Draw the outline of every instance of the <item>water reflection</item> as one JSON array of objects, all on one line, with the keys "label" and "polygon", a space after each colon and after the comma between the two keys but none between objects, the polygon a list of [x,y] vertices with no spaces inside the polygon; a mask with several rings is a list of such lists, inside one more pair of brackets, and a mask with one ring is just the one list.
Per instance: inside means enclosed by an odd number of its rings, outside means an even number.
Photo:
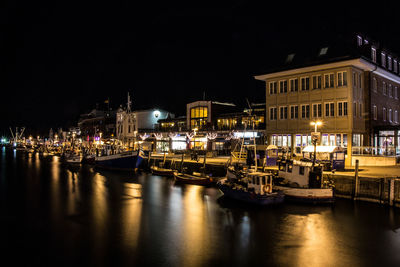
[{"label": "water reflection", "polygon": [[[26,265],[46,265],[62,262],[66,265],[107,266],[113,265],[136,266],[348,266],[380,265],[399,266],[400,236],[400,216],[397,210],[374,205],[339,200],[334,208],[328,207],[293,205],[286,204],[278,207],[259,208],[221,198],[221,194],[217,189],[191,185],[175,185],[172,179],[145,174],[135,175],[129,173],[103,172],[94,171],[92,167],[84,165],[73,168],[63,164],[58,157],[38,158],[38,154],[31,157],[8,151],[2,150],[1,157],[0,233],[2,237],[0,241],[1,248],[18,251],[27,251],[34,257],[19,260]],[[5,215],[16,219],[11,223],[5,223]]]}]

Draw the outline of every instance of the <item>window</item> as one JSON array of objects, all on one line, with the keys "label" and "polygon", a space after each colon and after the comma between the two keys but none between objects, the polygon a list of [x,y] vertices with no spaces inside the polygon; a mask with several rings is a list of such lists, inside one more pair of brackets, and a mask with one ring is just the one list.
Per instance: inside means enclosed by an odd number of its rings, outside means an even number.
[{"label": "window", "polygon": [[291,106],[290,109],[291,119],[298,119],[298,106]]},{"label": "window", "polygon": [[323,47],[325,48],[321,48],[319,54],[319,56],[322,56],[327,54],[328,50],[329,47]]},{"label": "window", "polygon": [[357,104],[355,101],[353,104],[353,116],[356,117],[357,117]]},{"label": "window", "polygon": [[310,105],[306,104],[307,105],[301,105],[301,113],[302,111],[301,118],[305,119],[303,118],[309,118],[310,116]]},{"label": "window", "polygon": [[375,105],[373,105],[373,119],[376,120],[377,120],[377,106]]},{"label": "window", "polygon": [[362,37],[361,36],[357,36],[357,42],[358,46],[361,46],[362,44]]},{"label": "window", "polygon": [[373,91],[376,92],[377,92],[377,86],[378,88],[377,83],[377,82],[376,78],[373,78],[373,86],[372,84],[373,88]]},{"label": "window", "polygon": [[337,74],[337,78],[338,86],[347,86],[347,72],[345,71],[341,72],[338,72]]},{"label": "window", "polygon": [[394,98],[397,99],[398,99],[398,88],[396,85],[394,88]]},{"label": "window", "polygon": [[334,75],[333,73],[331,74],[325,74],[324,77],[325,84],[325,88],[333,88],[334,86]]},{"label": "window", "polygon": [[287,119],[288,115],[288,110],[287,106],[284,106],[280,107],[280,119],[282,120]]},{"label": "window", "polygon": [[279,92],[282,93],[287,93],[287,80],[282,80],[284,81],[280,81],[279,84]]},{"label": "window", "polygon": [[388,114],[388,118],[389,122],[392,122],[392,109],[389,109]]},{"label": "window", "polygon": [[382,67],[386,67],[386,54],[382,52],[381,55],[381,63]]},{"label": "window", "polygon": [[371,58],[374,63],[376,63],[377,59],[376,52],[376,48],[372,47],[371,48]]},{"label": "window", "polygon": [[347,102],[338,102],[338,116],[346,116],[348,115],[348,111]]},{"label": "window", "polygon": [[313,117],[316,118],[322,117],[322,104],[318,103],[316,104],[314,104],[312,105],[313,109]]},{"label": "window", "polygon": [[391,70],[392,70],[392,60],[391,56],[388,56],[388,69]]},{"label": "window", "polygon": [[200,107],[195,107],[190,109],[190,117],[191,129],[195,128],[199,128],[200,129],[206,126],[208,118],[208,107],[202,106],[198,106]]},{"label": "window", "polygon": [[363,112],[361,111],[363,111],[362,107],[362,103],[359,103],[359,117],[362,117]]},{"label": "window", "polygon": [[293,92],[297,92],[298,90],[298,79],[291,79],[290,82],[290,91]]},{"label": "window", "polygon": [[383,95],[387,95],[387,86],[385,82],[382,82],[382,91]]},{"label": "window", "polygon": [[301,80],[301,89],[302,91],[309,90],[309,85],[310,81],[309,77],[304,77],[300,78]]},{"label": "window", "polygon": [[316,75],[318,76],[313,76],[312,78],[313,86],[312,84],[313,88],[314,89],[321,89],[322,83],[322,76],[320,75]]},{"label": "window", "polygon": [[269,89],[270,95],[275,94],[277,94],[277,82],[270,82],[269,85]]},{"label": "window", "polygon": [[397,123],[398,123],[398,112],[396,109],[394,112],[394,122]]},{"label": "window", "polygon": [[387,116],[386,109],[387,108],[383,107],[383,114],[382,112],[383,116],[382,118],[384,122],[385,121],[387,120]]},{"label": "window", "polygon": [[277,108],[275,107],[270,107],[269,110],[270,120],[277,120]]},{"label": "window", "polygon": [[393,97],[393,93],[392,86],[390,83],[388,86],[388,93],[389,97],[393,98],[391,97]]},{"label": "window", "polygon": [[325,116],[328,117],[334,117],[335,112],[334,109],[335,111],[334,106],[335,106],[333,102],[328,102],[330,103],[325,103]]},{"label": "window", "polygon": [[398,71],[398,63],[396,59],[394,59],[393,62],[393,70],[396,74]]},{"label": "window", "polygon": [[357,75],[354,71],[353,74],[353,87],[357,87]]}]

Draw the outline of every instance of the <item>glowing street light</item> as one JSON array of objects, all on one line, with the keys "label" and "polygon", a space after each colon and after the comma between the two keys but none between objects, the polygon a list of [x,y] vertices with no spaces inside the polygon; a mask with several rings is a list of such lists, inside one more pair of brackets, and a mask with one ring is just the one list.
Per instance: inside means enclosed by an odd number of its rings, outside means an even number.
[{"label": "glowing street light", "polygon": [[323,124],[322,123],[321,121],[314,121],[309,124],[312,125],[316,128],[314,128],[314,133],[312,133],[312,142],[314,146],[313,160],[313,164],[312,166],[314,167],[316,159],[316,148],[317,142],[319,138],[320,135],[319,134],[317,131],[318,126]]},{"label": "glowing street light", "polygon": [[322,122],[320,121],[314,121],[309,124],[315,127],[315,132],[317,132],[317,127],[320,125],[322,125]]}]

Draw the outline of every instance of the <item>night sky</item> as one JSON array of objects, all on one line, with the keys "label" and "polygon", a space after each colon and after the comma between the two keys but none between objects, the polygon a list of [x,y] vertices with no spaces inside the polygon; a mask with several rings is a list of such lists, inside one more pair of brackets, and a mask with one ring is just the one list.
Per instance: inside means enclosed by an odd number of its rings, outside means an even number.
[{"label": "night sky", "polygon": [[17,4],[13,0],[1,4],[0,23],[0,87],[2,92],[0,114],[0,135],[8,133],[8,126],[26,126],[28,132],[47,131],[51,127],[65,127],[76,124],[79,114],[89,112],[98,103],[100,107],[108,97],[113,110],[125,102],[128,90],[133,96],[133,109],[159,107],[180,115],[185,115],[185,103],[202,100],[204,91],[207,100],[231,102],[244,106],[246,97],[251,102],[265,102],[265,91],[263,83],[253,80],[252,75],[270,67],[277,58],[286,56],[287,52],[306,48],[309,42],[331,36],[339,38],[345,34],[362,32],[386,44],[400,55],[399,25],[398,10],[388,5],[381,5],[375,9],[365,3],[353,8],[337,3],[326,4],[320,9],[310,6],[287,4],[281,6],[255,5],[242,1],[232,1],[227,5],[203,7],[162,5],[151,2],[146,6],[138,5],[133,1],[101,3],[97,1],[92,3],[84,1],[75,3],[54,1],[41,5],[37,3]]}]

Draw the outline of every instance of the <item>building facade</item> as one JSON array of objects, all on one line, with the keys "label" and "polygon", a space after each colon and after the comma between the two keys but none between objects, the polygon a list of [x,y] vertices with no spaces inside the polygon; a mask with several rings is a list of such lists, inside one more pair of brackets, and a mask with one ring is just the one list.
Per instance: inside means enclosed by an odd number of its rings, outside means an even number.
[{"label": "building facade", "polygon": [[[304,147],[311,144],[311,133],[315,130],[311,123],[317,121],[323,122],[318,129],[321,134],[321,145],[341,146],[347,149],[346,163],[351,164],[351,155],[365,152],[370,153],[384,153],[383,146],[390,147],[394,155],[398,144],[398,113],[399,109],[398,90],[400,83],[400,66],[397,57],[357,34],[355,42],[350,42],[356,49],[347,54],[334,53],[329,58],[329,51],[332,47],[324,47],[318,50],[314,58],[309,58],[301,64],[285,64],[282,68],[254,77],[259,80],[266,81],[266,133],[268,142],[279,147],[286,147],[295,153],[301,153]],[[382,55],[378,60],[377,53]]]}]

